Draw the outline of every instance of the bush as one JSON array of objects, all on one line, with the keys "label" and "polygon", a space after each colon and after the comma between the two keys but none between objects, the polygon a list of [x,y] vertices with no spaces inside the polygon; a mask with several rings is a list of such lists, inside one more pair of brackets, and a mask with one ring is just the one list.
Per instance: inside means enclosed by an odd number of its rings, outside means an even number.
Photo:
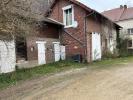
[{"label": "bush", "polygon": [[119,48],[119,57],[127,57],[131,55],[133,55],[128,51],[127,47],[129,47],[127,45],[128,39],[120,39]]},{"label": "bush", "polygon": [[118,50],[117,49],[113,51],[115,52],[108,51],[110,50],[104,52],[103,55],[103,59],[112,58],[118,58],[119,56]]}]

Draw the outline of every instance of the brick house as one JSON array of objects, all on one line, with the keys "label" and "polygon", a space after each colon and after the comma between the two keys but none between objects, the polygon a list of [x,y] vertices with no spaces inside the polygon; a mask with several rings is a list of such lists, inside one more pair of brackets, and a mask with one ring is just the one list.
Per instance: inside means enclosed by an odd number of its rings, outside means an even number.
[{"label": "brick house", "polygon": [[[58,61],[61,59],[64,60],[67,56],[67,58],[71,58],[76,55],[81,55],[84,61],[90,62],[94,60],[100,60],[105,51],[110,50],[113,54],[113,51],[116,47],[116,37],[117,33],[119,30],[120,26],[110,20],[96,11],[83,4],[76,0],[53,0],[50,7],[46,13],[44,14],[48,17],[43,19],[38,19],[41,24],[41,29],[40,27],[37,33],[38,34],[32,34],[28,36],[25,38],[16,38],[16,42],[12,41],[13,42],[8,42],[9,44],[10,50],[7,51],[9,55],[8,56],[12,55],[11,61],[5,54],[4,57],[1,58],[4,60],[0,60],[0,68],[2,71],[0,70],[0,73],[4,73],[14,71],[15,69],[15,65],[19,66],[19,68],[26,68],[33,67],[39,65],[53,62]],[[4,49],[0,49],[5,51],[6,47],[4,45]],[[9,60],[8,64],[6,63],[7,59]],[[6,57],[6,60],[4,59],[3,58]]]},{"label": "brick house", "polygon": [[79,54],[82,55],[83,59],[86,60],[88,61],[86,62],[90,62],[94,60],[101,59],[102,56],[105,51],[110,50],[113,54],[113,51],[116,47],[116,40],[117,32],[119,31],[120,27],[120,26],[110,20],[106,17],[94,10],[90,8],[86,5],[77,0],[54,0],[46,14],[47,17],[51,18],[60,22],[64,23],[65,26],[62,32],[61,39],[61,43],[65,45],[66,47],[66,53],[67,57],[71,57],[71,56]]}]

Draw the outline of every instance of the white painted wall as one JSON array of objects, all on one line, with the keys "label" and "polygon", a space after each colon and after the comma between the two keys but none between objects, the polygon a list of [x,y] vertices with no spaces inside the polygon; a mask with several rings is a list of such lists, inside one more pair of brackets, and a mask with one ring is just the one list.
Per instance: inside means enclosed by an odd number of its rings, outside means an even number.
[{"label": "white painted wall", "polygon": [[0,73],[6,73],[10,72],[15,71],[16,59],[15,49],[15,45],[14,41],[6,42],[4,40],[4,42],[0,40]]},{"label": "white painted wall", "polygon": [[115,46],[113,39],[110,38],[108,45],[108,48],[112,54],[114,51],[114,44]]},{"label": "white painted wall", "polygon": [[92,36],[92,59],[93,61],[98,60],[100,60],[102,56],[102,52],[101,43],[101,34],[97,33],[94,33],[93,31]]},{"label": "white painted wall", "polygon": [[[132,28],[133,28],[133,19],[128,19],[130,20],[126,20],[117,22],[117,24],[118,24],[123,27],[123,30],[121,32],[123,33],[121,35],[123,36],[124,33],[124,35],[127,34],[127,29]],[[129,37],[133,39],[133,35],[128,35]]]},{"label": "white painted wall", "polygon": [[131,20],[126,20],[117,22],[117,24],[123,27],[124,29],[133,28],[133,19],[129,19]]},{"label": "white painted wall", "polygon": [[60,42],[53,42],[54,48],[55,62],[62,60],[65,60],[66,58],[66,47],[60,44]]},{"label": "white painted wall", "polygon": [[[133,35],[129,35],[127,29],[132,28],[133,28],[133,19],[127,19],[129,20],[125,20],[117,22],[117,24],[118,24],[124,28],[121,30],[121,35],[119,35],[123,38],[128,38],[132,39],[133,42]],[[130,50],[132,48],[131,46]]]}]

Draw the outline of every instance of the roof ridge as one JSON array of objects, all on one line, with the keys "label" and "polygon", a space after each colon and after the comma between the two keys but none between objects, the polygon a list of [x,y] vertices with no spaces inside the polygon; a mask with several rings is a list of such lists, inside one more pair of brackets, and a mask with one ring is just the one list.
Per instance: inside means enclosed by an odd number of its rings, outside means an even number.
[{"label": "roof ridge", "polygon": [[100,13],[106,13],[104,12],[112,11],[120,8],[112,8],[114,9],[105,10],[102,12]]}]

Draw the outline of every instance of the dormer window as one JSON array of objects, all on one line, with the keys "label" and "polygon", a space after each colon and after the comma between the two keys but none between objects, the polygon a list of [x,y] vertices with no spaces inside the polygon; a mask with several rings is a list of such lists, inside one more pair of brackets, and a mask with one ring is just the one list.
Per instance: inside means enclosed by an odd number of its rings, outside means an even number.
[{"label": "dormer window", "polygon": [[74,16],[73,5],[70,5],[63,8],[63,20],[65,27],[66,28],[74,26],[73,25],[74,20]]}]

